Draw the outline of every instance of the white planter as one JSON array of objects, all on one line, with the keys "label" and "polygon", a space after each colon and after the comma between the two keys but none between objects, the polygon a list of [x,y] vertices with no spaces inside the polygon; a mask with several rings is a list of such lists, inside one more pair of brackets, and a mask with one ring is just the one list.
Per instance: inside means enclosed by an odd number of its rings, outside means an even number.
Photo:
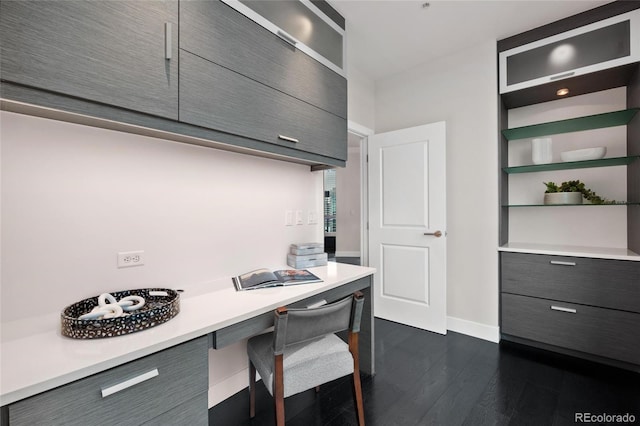
[{"label": "white planter", "polygon": [[560,192],[556,193],[544,193],[544,204],[547,205],[572,204],[583,204],[583,197],[581,192]]}]

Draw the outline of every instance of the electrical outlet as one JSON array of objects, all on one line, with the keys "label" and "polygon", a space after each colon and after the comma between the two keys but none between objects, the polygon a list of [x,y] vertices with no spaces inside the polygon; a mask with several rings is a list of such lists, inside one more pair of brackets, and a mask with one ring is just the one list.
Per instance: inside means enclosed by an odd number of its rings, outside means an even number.
[{"label": "electrical outlet", "polygon": [[117,267],[120,268],[131,267],[136,266],[140,266],[144,265],[144,253],[143,249],[138,251],[118,252],[117,257]]},{"label": "electrical outlet", "polygon": [[296,210],[296,214],[295,221],[296,225],[300,225],[304,224],[303,215],[303,211],[301,210]]},{"label": "electrical outlet", "polygon": [[285,226],[292,226],[293,224],[294,219],[293,216],[293,211],[291,210],[286,210],[285,213]]}]

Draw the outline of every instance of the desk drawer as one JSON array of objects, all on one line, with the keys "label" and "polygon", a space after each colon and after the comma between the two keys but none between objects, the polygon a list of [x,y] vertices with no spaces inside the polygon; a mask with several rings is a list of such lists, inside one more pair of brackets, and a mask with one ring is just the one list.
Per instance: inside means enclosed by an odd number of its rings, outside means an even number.
[{"label": "desk drawer", "polygon": [[502,318],[501,333],[587,353],[640,365],[640,347],[637,340],[640,335],[640,314],[592,307],[556,301],[502,293]]},{"label": "desk drawer", "polygon": [[[208,388],[208,342],[205,336],[77,381],[23,400],[9,406],[10,426],[30,425],[77,425],[81,426],[106,424],[119,425],[138,425],[150,420],[180,405],[205,392]],[[151,372],[148,379],[120,391],[113,387]],[[112,390],[116,392],[103,397],[103,392]],[[82,342],[89,345],[93,342]],[[113,344],[118,344],[114,339]]]},{"label": "desk drawer", "polygon": [[[215,349],[220,349],[238,341],[253,336],[262,332],[274,324],[274,311],[272,310],[241,322],[237,323],[216,331],[212,333],[212,347]],[[330,303],[334,302],[348,296],[356,291],[365,289],[371,287],[372,277],[368,276],[304,299],[287,305],[293,308],[301,308],[316,304],[323,301]],[[365,304],[371,304],[372,301],[365,298]],[[270,291],[267,289],[263,290],[251,290],[254,291]]]},{"label": "desk drawer", "polygon": [[502,291],[510,293],[551,299],[636,312],[640,312],[640,262],[556,256],[502,252],[501,259]]}]

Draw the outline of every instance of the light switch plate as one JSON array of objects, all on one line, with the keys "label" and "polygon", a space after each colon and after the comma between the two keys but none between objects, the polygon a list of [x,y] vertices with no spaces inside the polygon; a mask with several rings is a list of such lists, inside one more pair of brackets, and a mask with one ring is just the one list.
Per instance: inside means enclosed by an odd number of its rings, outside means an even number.
[{"label": "light switch plate", "polygon": [[318,224],[316,211],[312,210],[309,210],[308,213],[308,221],[307,221],[309,225]]},{"label": "light switch plate", "polygon": [[285,213],[285,226],[291,226],[294,224],[293,219],[294,221],[293,211],[291,210],[286,210]]},{"label": "light switch plate", "polygon": [[303,211],[301,210],[296,210],[296,214],[295,221],[296,225],[300,225],[304,224],[303,215]]}]

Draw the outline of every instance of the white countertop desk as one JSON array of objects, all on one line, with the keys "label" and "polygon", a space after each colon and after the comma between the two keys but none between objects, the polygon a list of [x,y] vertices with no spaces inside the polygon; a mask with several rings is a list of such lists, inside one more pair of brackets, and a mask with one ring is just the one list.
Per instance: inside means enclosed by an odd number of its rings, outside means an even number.
[{"label": "white countertop desk", "polygon": [[0,407],[17,401],[202,336],[210,335],[213,348],[219,348],[261,331],[273,323],[273,309],[285,305],[306,306],[322,299],[331,302],[360,289],[365,293],[365,308],[363,315],[360,340],[361,371],[374,374],[373,343],[373,294],[371,290],[375,269],[371,268],[330,262],[327,266],[310,268],[323,282],[293,286],[238,292],[234,288],[230,278],[223,279],[183,288],[180,313],[168,322],[147,330],[119,337],[91,340],[76,340],[61,335],[59,313],[3,324],[0,349]]}]

